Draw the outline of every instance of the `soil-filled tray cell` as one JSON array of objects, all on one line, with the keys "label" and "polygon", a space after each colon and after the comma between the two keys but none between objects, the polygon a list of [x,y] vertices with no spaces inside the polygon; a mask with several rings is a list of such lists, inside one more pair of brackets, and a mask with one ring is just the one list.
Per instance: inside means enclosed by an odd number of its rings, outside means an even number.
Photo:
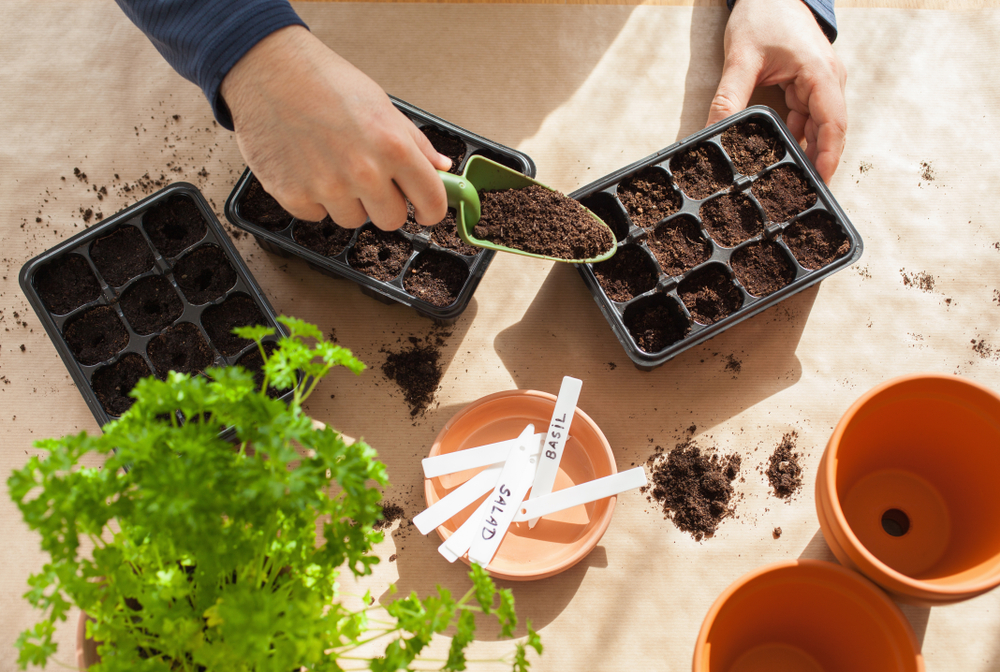
[{"label": "soil-filled tray cell", "polygon": [[[263,360],[259,349],[255,348],[242,355],[237,361],[236,365],[240,366],[253,374],[255,383],[258,389],[264,383]],[[287,391],[285,390],[280,390],[269,384],[267,388],[267,393],[270,397],[277,398]],[[269,356],[277,346],[273,342],[263,342],[263,346],[265,353]]]},{"label": "soil-filled tray cell", "polygon": [[637,245],[627,245],[619,248],[610,259],[593,265],[593,272],[608,298],[617,302],[626,302],[653,289],[657,282],[657,274],[649,254]]},{"label": "soil-filled tray cell", "polygon": [[133,352],[128,352],[115,362],[99,369],[93,374],[92,385],[94,392],[107,414],[111,416],[121,416],[135,402],[128,394],[135,386],[139,380],[152,374],[146,361],[139,355]]},{"label": "soil-filled tray cell", "polygon": [[124,226],[107,236],[98,239],[91,245],[90,256],[101,275],[110,286],[117,287],[124,285],[127,281],[153,268],[155,258],[139,229],[133,226]]},{"label": "soil-filled tray cell", "polygon": [[174,278],[185,297],[191,303],[197,305],[209,302],[221,297],[236,284],[238,276],[222,249],[214,245],[204,245],[187,254],[174,265]]},{"label": "soil-filled tray cell", "polygon": [[462,240],[457,230],[456,213],[454,209],[449,208],[445,219],[438,224],[430,228],[430,239],[434,244],[463,256],[477,256],[483,249],[470,245]]},{"label": "soil-filled tray cell", "polygon": [[419,255],[405,274],[403,285],[408,292],[417,298],[438,307],[444,307],[452,304],[458,299],[458,295],[469,274],[468,267],[462,260],[448,254],[432,250],[427,250]]},{"label": "soil-filled tray cell", "polygon": [[817,196],[807,177],[799,167],[790,165],[781,165],[757,179],[751,187],[752,192],[764,209],[769,221],[776,223],[785,222],[793,216],[810,208],[817,203]]},{"label": "soil-filled tray cell", "polygon": [[101,287],[86,259],[78,254],[68,254],[40,267],[34,277],[34,286],[45,307],[54,314],[63,315],[96,299],[101,295]]},{"label": "soil-filled tray cell", "polygon": [[167,278],[161,275],[153,275],[138,279],[123,292],[120,302],[121,309],[128,323],[137,334],[146,335],[154,333],[168,326],[180,317],[184,309],[183,302]]},{"label": "soil-filled tray cell", "polygon": [[630,230],[628,219],[621,205],[614,196],[606,192],[600,192],[580,201],[582,205],[590,210],[610,227],[619,243],[627,237]]},{"label": "soil-filled tray cell", "polygon": [[420,129],[430,142],[434,149],[452,160],[452,165],[447,172],[457,174],[467,151],[467,147],[464,140],[440,128],[432,126],[425,126]]},{"label": "soil-filled tray cell", "polygon": [[801,266],[809,270],[819,269],[848,254],[850,250],[850,240],[843,229],[832,216],[825,212],[813,212],[802,217],[787,227],[784,231],[782,237]]},{"label": "soil-filled tray cell", "polygon": [[127,346],[130,337],[113,306],[99,305],[88,309],[68,320],[64,328],[63,335],[70,349],[82,365],[93,365],[110,359]]},{"label": "soil-filled tray cell", "polygon": [[351,267],[378,280],[389,282],[398,277],[413,250],[412,244],[406,237],[396,231],[384,231],[367,224],[358,235],[357,239],[350,252],[348,258]]},{"label": "soil-filled tray cell", "polygon": [[646,244],[658,262],[662,271],[670,276],[677,276],[708,260],[712,254],[712,243],[705,237],[697,220],[689,215],[682,215],[662,222],[647,234]]},{"label": "soil-filled tray cell", "polygon": [[340,227],[328,216],[318,222],[296,220],[293,230],[293,239],[304,247],[326,257],[333,257],[344,251],[351,240],[355,230]]},{"label": "soil-filled tray cell", "polygon": [[641,351],[652,354],[659,352],[684,339],[690,330],[690,323],[677,302],[669,297],[661,294],[654,294],[629,305],[623,314],[623,322],[633,340]]},{"label": "soil-filled tray cell", "polygon": [[764,223],[759,210],[751,198],[742,193],[726,193],[707,201],[701,206],[699,213],[705,228],[714,241],[725,247],[734,247],[764,232]]},{"label": "soil-filled tray cell", "polygon": [[732,184],[733,174],[721,150],[715,144],[705,143],[674,156],[670,161],[670,166],[675,182],[688,197],[697,200],[704,199]]},{"label": "soil-filled tray cell", "polygon": [[686,277],[678,286],[678,294],[692,316],[699,324],[710,325],[733,313],[742,306],[743,296],[732,280],[729,274],[722,266],[714,264],[703,268]]},{"label": "soil-filled tray cell", "polygon": [[201,373],[214,363],[215,353],[196,325],[188,322],[184,322],[168,328],[150,340],[147,346],[147,354],[158,376],[163,380],[169,371],[191,374]]},{"label": "soil-filled tray cell", "polygon": [[154,246],[164,257],[172,257],[204,238],[207,231],[207,224],[200,210],[194,200],[186,195],[177,194],[158,202],[147,210],[143,217],[143,226]]},{"label": "soil-filled tray cell", "polygon": [[238,204],[239,214],[248,221],[269,231],[274,232],[286,229],[293,219],[292,215],[283,208],[274,197],[269,194],[255,176],[251,176],[250,180],[244,194]]},{"label": "soil-filled tray cell", "polygon": [[668,173],[660,167],[646,167],[626,179],[618,186],[617,197],[624,206],[633,224],[640,227],[649,228],[661,220],[677,212],[682,204],[682,198],[676,190]]},{"label": "soil-filled tray cell", "polygon": [[796,278],[796,268],[781,245],[773,241],[766,240],[751,243],[735,251],[732,256],[730,262],[737,279],[750,294],[760,297],[769,295],[790,284]]},{"label": "soil-filled tray cell", "polygon": [[721,143],[738,171],[744,175],[755,175],[783,158],[786,153],[781,137],[773,125],[762,118],[758,117],[749,119],[729,127],[721,136]]},{"label": "soil-filled tray cell", "polygon": [[258,306],[249,296],[241,294],[234,294],[220,304],[207,307],[202,314],[201,321],[211,341],[222,354],[228,357],[235,356],[248,345],[253,342],[237,336],[231,332],[236,327],[260,325],[266,325],[267,321]]}]

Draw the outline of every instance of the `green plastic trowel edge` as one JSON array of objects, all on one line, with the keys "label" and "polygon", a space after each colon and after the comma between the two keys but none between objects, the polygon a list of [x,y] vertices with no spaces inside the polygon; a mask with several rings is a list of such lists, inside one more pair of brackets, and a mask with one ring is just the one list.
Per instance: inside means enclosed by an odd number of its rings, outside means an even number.
[{"label": "green plastic trowel edge", "polygon": [[[481,205],[478,192],[484,190],[516,189],[536,185],[551,191],[555,190],[517,171],[481,156],[473,156],[467,162],[462,175],[439,171],[447,193],[449,206],[455,208],[458,234],[465,243],[476,247],[552,261],[571,263],[594,263],[606,260],[613,256],[617,248],[617,243],[608,251],[600,256],[584,259],[567,259],[532,253],[497,244],[474,237],[472,232],[481,215]],[[588,209],[584,208],[595,219],[608,230],[612,241],[617,239],[607,224]]]}]

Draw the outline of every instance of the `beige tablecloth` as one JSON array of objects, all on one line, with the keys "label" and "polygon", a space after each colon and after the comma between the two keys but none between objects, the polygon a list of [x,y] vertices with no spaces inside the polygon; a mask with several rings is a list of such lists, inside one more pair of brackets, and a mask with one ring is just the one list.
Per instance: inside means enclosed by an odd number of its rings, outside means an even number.
[{"label": "beige tablecloth", "polygon": [[[693,424],[698,445],[744,456],[736,516],[700,544],[679,530],[637,491],[620,496],[611,526],[596,550],[575,568],[548,580],[513,586],[519,615],[540,629],[546,649],[536,670],[688,670],[695,637],[708,606],[727,585],[747,571],[780,558],[832,558],[819,532],[813,498],[816,466],[834,423],[859,394],[891,376],[926,370],[957,374],[1000,389],[1000,231],[995,198],[1000,159],[996,142],[1000,93],[994,57],[1000,10],[937,11],[841,9],[836,49],[848,67],[849,140],[831,189],[865,239],[860,262],[648,373],[633,368],[575,269],[498,255],[444,345],[444,378],[432,409],[413,420],[399,390],[379,373],[385,354],[408,336],[424,337],[433,325],[406,307],[377,303],[348,282],[317,275],[302,262],[271,256],[245,236],[235,242],[276,309],[316,323],[372,366],[359,379],[341,371],[324,381],[308,407],[313,416],[372,444],[387,464],[393,485],[386,495],[411,517],[424,508],[419,461],[448,417],[482,395],[518,387],[556,392],[562,375],[584,380],[580,405],[609,437],[620,469],[643,463],[657,445],[670,449]],[[135,201],[145,176],[193,182],[219,213],[244,166],[232,136],[216,126],[198,89],[175,74],[113,3],[5,1],[0,11],[0,261],[0,476],[25,463],[36,438],[98,428],[16,282],[22,263],[84,227],[87,209],[107,216]],[[700,130],[719,76],[726,9],[714,7],[382,4],[298,5],[317,35],[398,97],[535,158],[539,180],[567,192]],[[905,610],[922,642],[929,671],[976,672],[1000,669],[1000,594],[999,590],[958,606]],[[0,671],[15,670],[13,641],[35,616],[20,596],[44,559],[7,495],[0,497]],[[369,584],[382,596],[390,583],[425,594],[437,583],[465,592],[465,567],[448,565],[435,551],[437,540],[397,523],[378,552],[384,561]],[[789,504],[772,497],[759,467],[786,432],[797,431],[806,477],[804,488]],[[74,623],[60,628],[59,662],[72,663]],[[501,655],[508,644],[477,642],[476,657]],[[781,108],[781,97],[765,90],[757,100]]]}]

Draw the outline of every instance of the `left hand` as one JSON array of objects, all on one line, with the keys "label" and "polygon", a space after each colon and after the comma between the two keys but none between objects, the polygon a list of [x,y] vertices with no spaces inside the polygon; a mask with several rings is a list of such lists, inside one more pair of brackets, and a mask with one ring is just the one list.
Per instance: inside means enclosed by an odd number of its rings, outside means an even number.
[{"label": "left hand", "polygon": [[725,60],[722,76],[710,108],[708,126],[745,108],[756,86],[778,85],[783,89],[788,109],[787,126],[800,143],[806,141],[805,154],[826,182],[833,177],[844,149],[847,129],[847,116],[844,95],[846,71],[807,5],[801,0],[737,0],[727,24],[724,39]]}]

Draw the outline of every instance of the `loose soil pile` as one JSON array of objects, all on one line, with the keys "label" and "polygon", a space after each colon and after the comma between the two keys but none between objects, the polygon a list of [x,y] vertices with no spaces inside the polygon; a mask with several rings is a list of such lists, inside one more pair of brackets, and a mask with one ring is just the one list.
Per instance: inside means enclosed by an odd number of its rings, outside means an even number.
[{"label": "loose soil pile", "polygon": [[701,144],[674,157],[670,161],[671,170],[675,180],[685,194],[696,200],[704,199],[732,183],[733,175],[722,153],[717,146],[710,144]]},{"label": "loose soil pile", "polygon": [[382,520],[376,521],[373,526],[373,529],[378,530],[388,529],[396,521],[405,518],[405,511],[401,506],[395,503],[385,503],[382,509]]},{"label": "loose soil pile", "polygon": [[410,415],[415,416],[425,411],[432,401],[441,381],[443,370],[439,363],[441,355],[441,348],[450,332],[434,331],[423,340],[412,336],[408,338],[409,347],[400,351],[392,352],[383,348],[382,352],[387,352],[386,360],[382,366],[382,371],[387,378],[399,386],[410,409]]},{"label": "loose soil pile", "polygon": [[682,197],[674,190],[672,181],[664,170],[654,167],[648,167],[641,170],[620,184],[617,190],[617,196],[626,209],[630,218],[635,225],[647,228],[678,211],[682,203]]},{"label": "loose soil pile", "polygon": [[785,148],[779,136],[770,124],[751,119],[731,126],[722,134],[721,142],[739,172],[745,175],[754,175],[785,156]]},{"label": "loose soil pile", "polygon": [[713,535],[724,518],[734,515],[731,503],[734,491],[732,484],[739,472],[741,458],[735,454],[724,456],[703,454],[700,448],[689,440],[679,444],[663,458],[657,459],[652,468],[650,494],[662,506],[665,516],[671,519],[678,528],[691,534],[698,541]]},{"label": "loose soil pile", "polygon": [[127,281],[152,268],[154,263],[154,256],[141,233],[135,226],[125,226],[95,241],[90,248],[91,257],[99,272],[112,287],[123,286]]},{"label": "loose soil pile", "polygon": [[615,241],[608,228],[602,225],[578,202],[559,193],[536,185],[531,185],[525,188],[481,191],[482,215],[472,234],[479,239],[523,251],[563,259],[589,259],[600,255],[613,248]]},{"label": "loose soil pile", "polygon": [[797,432],[791,432],[784,435],[781,441],[770,456],[766,473],[769,483],[777,497],[788,500],[802,488],[802,469],[799,463],[800,454],[793,452],[796,444]]}]

